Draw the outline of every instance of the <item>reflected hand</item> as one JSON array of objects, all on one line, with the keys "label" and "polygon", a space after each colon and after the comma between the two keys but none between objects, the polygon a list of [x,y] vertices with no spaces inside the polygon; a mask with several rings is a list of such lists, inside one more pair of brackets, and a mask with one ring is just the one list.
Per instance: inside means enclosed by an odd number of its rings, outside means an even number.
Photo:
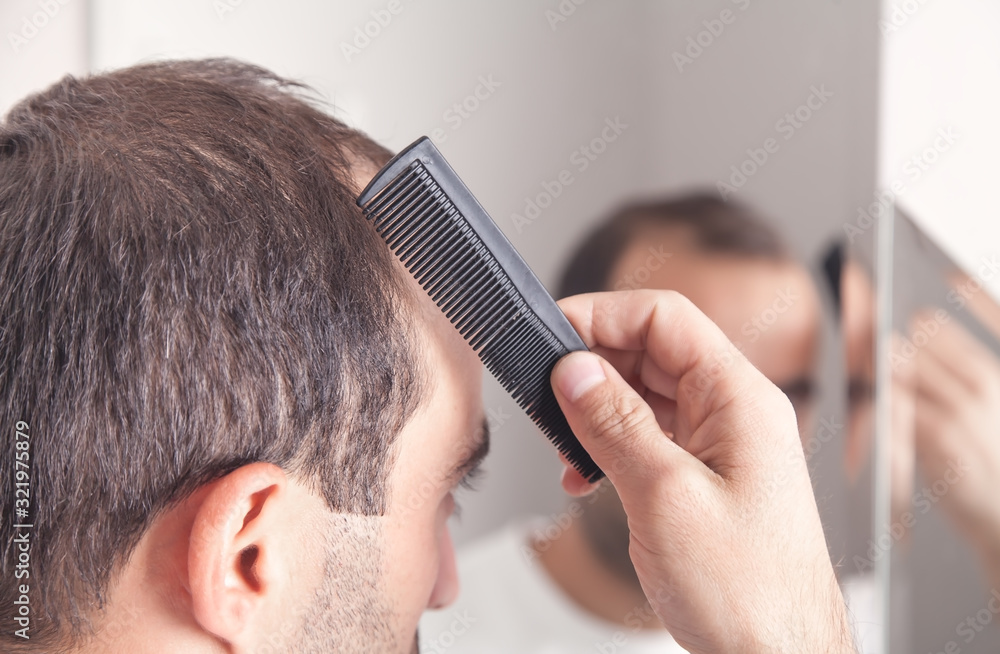
[{"label": "reflected hand", "polygon": [[915,436],[917,460],[928,485],[942,479],[948,486],[938,500],[982,554],[996,582],[1000,583],[1000,444],[1000,362],[993,353],[953,320],[940,325],[940,331],[919,348],[915,360]]}]

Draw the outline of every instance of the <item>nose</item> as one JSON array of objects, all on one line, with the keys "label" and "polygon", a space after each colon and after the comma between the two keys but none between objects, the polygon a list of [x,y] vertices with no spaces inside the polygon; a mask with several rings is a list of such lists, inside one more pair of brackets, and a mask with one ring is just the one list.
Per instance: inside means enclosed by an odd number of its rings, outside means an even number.
[{"label": "nose", "polygon": [[449,527],[445,525],[439,545],[439,560],[438,575],[428,603],[428,609],[440,609],[449,606],[457,599],[460,588],[455,553]]}]

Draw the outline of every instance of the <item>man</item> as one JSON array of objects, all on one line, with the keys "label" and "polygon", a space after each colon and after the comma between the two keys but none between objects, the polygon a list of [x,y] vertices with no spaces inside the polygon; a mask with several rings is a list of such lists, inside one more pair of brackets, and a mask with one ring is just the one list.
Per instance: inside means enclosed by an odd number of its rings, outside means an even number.
[{"label": "man", "polygon": [[[807,270],[793,260],[776,231],[743,206],[710,195],[688,194],[665,200],[632,204],[621,209],[587,237],[571,256],[560,285],[561,296],[605,290],[629,290],[641,287],[679,290],[710,317],[760,371],[785,392],[797,410],[800,428],[808,424],[812,384],[820,330],[818,297]],[[629,554],[629,522],[613,486],[605,486],[587,499],[572,503],[554,519],[512,528],[478,545],[460,557],[460,572],[466,583],[455,610],[426,614],[421,632],[429,652],[457,615],[475,616],[475,626],[456,640],[451,652],[657,652],[681,652],[649,606]]]},{"label": "man", "polygon": [[[82,80],[68,79],[16,106],[0,129],[0,424],[8,440],[0,456],[0,476],[9,483],[0,524],[0,648],[5,652],[412,652],[421,611],[450,604],[458,590],[447,520],[455,505],[451,492],[487,451],[477,357],[389,253],[353,202],[355,195],[390,153],[300,99],[294,85],[258,68],[230,61],[156,62]],[[587,343],[608,359],[582,352],[564,358],[552,373],[553,388],[575,432],[618,490],[633,526],[635,569],[646,593],[670,602],[654,607],[678,640],[695,652],[851,651],[846,623],[788,403],[689,302],[674,293],[584,295],[564,302],[563,309]],[[620,377],[643,357],[644,400]],[[576,496],[596,490],[570,469],[562,485]],[[766,486],[780,476],[790,492],[775,497]],[[800,537],[784,543],[789,527]]]}]

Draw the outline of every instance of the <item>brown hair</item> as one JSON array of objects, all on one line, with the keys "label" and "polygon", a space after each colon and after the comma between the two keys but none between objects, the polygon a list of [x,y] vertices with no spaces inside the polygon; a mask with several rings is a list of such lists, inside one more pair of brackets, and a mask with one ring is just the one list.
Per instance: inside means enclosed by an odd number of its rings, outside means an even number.
[{"label": "brown hair", "polygon": [[589,234],[573,252],[565,268],[558,287],[558,297],[607,290],[612,270],[626,250],[643,229],[651,227],[677,227],[685,229],[693,236],[694,245],[701,251],[710,254],[726,254],[744,257],[783,260],[790,256],[786,246],[776,230],[747,206],[732,200],[726,202],[710,192],[694,192],[669,198],[628,204],[618,210]]},{"label": "brown hair", "polygon": [[[306,89],[257,67],[228,60],[157,62],[84,79],[67,78],[16,106],[0,127],[0,422],[8,443],[0,453],[0,476],[5,490],[0,507],[0,602],[0,650],[13,651],[20,645],[53,651],[85,633],[90,613],[103,605],[112,573],[124,562],[156,515],[203,484],[250,462],[267,461],[314,482],[332,510],[376,515],[386,510],[386,482],[395,437],[422,400],[426,382],[409,315],[414,298],[391,254],[354,204],[353,164],[382,165],[391,153],[326,114],[305,98]],[[15,583],[13,491],[15,423],[27,422],[30,441],[30,579]],[[30,583],[31,641],[12,636],[18,584]]]}]

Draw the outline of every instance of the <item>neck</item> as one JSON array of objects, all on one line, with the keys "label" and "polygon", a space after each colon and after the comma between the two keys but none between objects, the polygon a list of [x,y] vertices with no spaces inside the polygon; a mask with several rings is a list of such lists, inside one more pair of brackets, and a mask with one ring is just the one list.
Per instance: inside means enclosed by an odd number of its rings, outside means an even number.
[{"label": "neck", "polygon": [[653,612],[641,589],[633,579],[625,579],[600,559],[588,543],[578,519],[555,540],[531,543],[539,557],[539,562],[554,581],[576,605],[593,615],[611,623],[626,626],[632,629],[663,630],[662,624]]}]

